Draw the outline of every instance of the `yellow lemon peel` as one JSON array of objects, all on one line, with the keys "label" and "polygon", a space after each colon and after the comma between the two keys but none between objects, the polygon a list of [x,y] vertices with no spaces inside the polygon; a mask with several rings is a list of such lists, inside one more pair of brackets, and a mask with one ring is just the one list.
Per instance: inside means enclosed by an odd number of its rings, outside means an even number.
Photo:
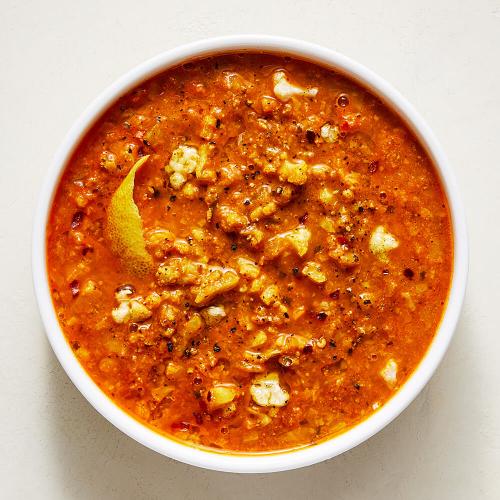
[{"label": "yellow lemon peel", "polygon": [[144,156],[136,162],[111,198],[107,213],[107,219],[106,234],[111,243],[111,249],[120,259],[126,270],[138,276],[143,276],[152,271],[153,263],[151,255],[147,252],[144,238],[142,220],[138,208],[133,199],[133,194],[135,183],[135,175],[139,168],[148,160],[149,156]]}]

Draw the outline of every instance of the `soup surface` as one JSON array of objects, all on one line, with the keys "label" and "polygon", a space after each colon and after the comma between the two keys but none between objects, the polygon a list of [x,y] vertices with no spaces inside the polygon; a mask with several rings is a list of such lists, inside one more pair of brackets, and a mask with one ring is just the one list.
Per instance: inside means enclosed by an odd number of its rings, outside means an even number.
[{"label": "soup surface", "polygon": [[65,170],[54,201],[48,228],[48,269],[53,300],[59,321],[76,356],[95,382],[119,406],[156,431],[201,446],[244,452],[279,450],[308,445],[344,431],[372,414],[394,394],[417,366],[433,338],[446,302],[452,267],[452,240],[447,202],[431,162],[408,129],[395,114],[365,89],[336,73],[305,62],[272,55],[248,54],[207,58],[166,71],[131,91],[110,108],[82,141]]}]

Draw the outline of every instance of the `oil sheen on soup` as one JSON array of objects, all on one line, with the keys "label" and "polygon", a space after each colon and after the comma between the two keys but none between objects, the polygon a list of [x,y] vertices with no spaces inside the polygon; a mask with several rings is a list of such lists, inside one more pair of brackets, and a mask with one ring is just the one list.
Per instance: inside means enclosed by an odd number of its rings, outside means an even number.
[{"label": "oil sheen on soup", "polygon": [[55,197],[48,226],[48,268],[53,302],[61,325],[74,353],[94,381],[117,405],[154,430],[197,446],[244,452],[280,450],[309,445],[347,430],[379,409],[411,375],[431,343],[447,300],[452,264],[452,242],[449,211],[439,179],[427,155],[401,120],[371,93],[341,75],[306,62],[267,54],[225,55],[194,61],[160,74],[130,92],[109,108],[80,144],[66,168]]}]

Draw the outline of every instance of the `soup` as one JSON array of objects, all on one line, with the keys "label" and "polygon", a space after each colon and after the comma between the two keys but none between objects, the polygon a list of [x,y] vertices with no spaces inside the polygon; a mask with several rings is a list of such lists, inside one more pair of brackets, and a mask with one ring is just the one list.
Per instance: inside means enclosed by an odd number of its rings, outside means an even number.
[{"label": "soup", "polygon": [[82,141],[66,167],[56,193],[48,225],[47,262],[53,303],[61,326],[74,353],[97,385],[121,408],[155,431],[197,446],[233,452],[264,452],[307,446],[346,431],[378,410],[411,375],[428,349],[443,314],[451,279],[453,255],[450,216],[439,178],[428,156],[402,121],[376,97],[346,77],[308,62],[267,54],[235,54],[197,60],[161,73],[128,93],[107,110]]}]

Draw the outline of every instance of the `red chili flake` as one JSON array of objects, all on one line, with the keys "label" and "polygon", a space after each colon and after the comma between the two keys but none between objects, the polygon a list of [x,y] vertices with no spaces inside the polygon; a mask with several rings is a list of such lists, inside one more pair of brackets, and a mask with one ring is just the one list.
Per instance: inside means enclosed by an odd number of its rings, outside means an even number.
[{"label": "red chili flake", "polygon": [[379,165],[379,161],[378,160],[374,160],[369,163],[368,169],[369,173],[375,173],[378,169]]},{"label": "red chili flake", "polygon": [[308,217],[308,212],[305,212],[304,214],[298,217],[298,220],[300,224],[304,224],[307,221]]},{"label": "red chili flake", "polygon": [[193,412],[193,415],[197,424],[200,425],[202,425],[203,421],[203,418],[201,413],[197,412]]},{"label": "red chili flake", "polygon": [[304,346],[303,351],[304,354],[308,354],[313,352],[313,346],[310,344],[308,344]]},{"label": "red chili flake", "polygon": [[315,142],[316,134],[313,130],[308,130],[306,131],[306,135],[307,141],[311,144],[313,144]]},{"label": "red chili flake", "polygon": [[84,216],[84,214],[82,211],[78,211],[73,214],[71,225],[71,228],[74,229],[78,228],[81,224],[83,220]]},{"label": "red chili flake", "polygon": [[347,121],[343,121],[345,122],[342,122],[341,127],[340,127],[342,131],[347,132],[350,128],[350,126],[348,122]]},{"label": "red chili flake", "polygon": [[344,236],[338,236],[337,238],[337,242],[342,245],[344,245],[348,243],[348,239]]},{"label": "red chili flake", "polygon": [[77,280],[73,280],[69,285],[73,297],[77,297],[78,296],[80,291],[79,286],[79,281]]},{"label": "red chili flake", "polygon": [[183,421],[179,421],[181,422],[175,422],[171,424],[171,429],[174,431],[186,431],[190,429],[191,425],[190,423]]}]

